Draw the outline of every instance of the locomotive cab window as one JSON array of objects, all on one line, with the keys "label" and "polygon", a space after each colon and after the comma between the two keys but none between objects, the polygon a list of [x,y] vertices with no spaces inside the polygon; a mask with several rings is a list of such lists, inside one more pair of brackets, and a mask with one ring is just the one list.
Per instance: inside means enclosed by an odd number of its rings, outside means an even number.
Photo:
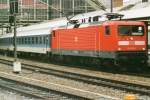
[{"label": "locomotive cab window", "polygon": [[144,26],[137,26],[139,25],[135,26],[137,25],[133,26],[123,25],[118,27],[118,31],[119,35],[128,36],[140,36],[144,35]]},{"label": "locomotive cab window", "polygon": [[110,35],[110,26],[106,26],[105,29],[105,33],[106,35]]}]

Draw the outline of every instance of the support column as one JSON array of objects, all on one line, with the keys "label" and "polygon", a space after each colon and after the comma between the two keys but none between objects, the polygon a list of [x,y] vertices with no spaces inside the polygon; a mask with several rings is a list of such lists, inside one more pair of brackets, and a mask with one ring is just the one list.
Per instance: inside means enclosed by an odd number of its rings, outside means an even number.
[{"label": "support column", "polygon": [[75,14],[75,2],[76,1],[72,0],[72,4],[73,12],[73,17]]},{"label": "support column", "polygon": [[[62,0],[60,0],[60,11],[62,11]],[[62,13],[60,13],[60,17],[62,17]]]},{"label": "support column", "polygon": [[34,9],[33,7],[34,11],[34,20],[36,20],[36,0],[34,0]]}]

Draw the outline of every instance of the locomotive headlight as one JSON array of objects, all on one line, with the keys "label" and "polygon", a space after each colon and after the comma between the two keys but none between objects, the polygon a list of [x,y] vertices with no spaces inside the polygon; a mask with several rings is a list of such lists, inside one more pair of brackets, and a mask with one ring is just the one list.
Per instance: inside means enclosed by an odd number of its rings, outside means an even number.
[{"label": "locomotive headlight", "polygon": [[144,48],[142,48],[142,50],[147,50]]},{"label": "locomotive headlight", "polygon": [[122,48],[118,48],[119,52],[121,49]]}]

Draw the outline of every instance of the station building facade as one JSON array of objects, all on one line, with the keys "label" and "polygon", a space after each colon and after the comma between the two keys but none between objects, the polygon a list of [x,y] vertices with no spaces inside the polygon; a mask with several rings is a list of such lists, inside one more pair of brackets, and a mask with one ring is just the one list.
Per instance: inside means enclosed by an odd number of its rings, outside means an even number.
[{"label": "station building facade", "polygon": [[[123,6],[123,0],[112,0],[113,4],[113,7],[119,7]],[[110,8],[111,6],[111,0],[100,0],[104,5],[105,7]]]},{"label": "station building facade", "polygon": [[[18,4],[19,12],[17,16],[18,16],[20,20],[25,20],[30,21],[35,20],[33,21],[39,20],[43,21],[44,20],[48,20],[60,17],[63,17],[67,15],[74,15],[79,13],[83,13],[93,11],[95,10],[86,2],[85,1],[87,0],[18,0]],[[10,5],[11,0],[0,0],[0,21],[8,20],[9,19],[9,15]]]}]

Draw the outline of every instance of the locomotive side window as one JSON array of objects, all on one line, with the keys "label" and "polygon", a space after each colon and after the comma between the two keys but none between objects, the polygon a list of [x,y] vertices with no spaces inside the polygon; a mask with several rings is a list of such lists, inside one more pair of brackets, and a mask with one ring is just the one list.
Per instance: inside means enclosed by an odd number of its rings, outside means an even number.
[{"label": "locomotive side window", "polygon": [[142,26],[135,26],[121,25],[123,26],[119,26],[118,29],[119,35],[128,36],[140,36],[144,35],[144,27]]},{"label": "locomotive side window", "polygon": [[106,26],[105,29],[105,33],[106,35],[110,35],[110,26]]}]

